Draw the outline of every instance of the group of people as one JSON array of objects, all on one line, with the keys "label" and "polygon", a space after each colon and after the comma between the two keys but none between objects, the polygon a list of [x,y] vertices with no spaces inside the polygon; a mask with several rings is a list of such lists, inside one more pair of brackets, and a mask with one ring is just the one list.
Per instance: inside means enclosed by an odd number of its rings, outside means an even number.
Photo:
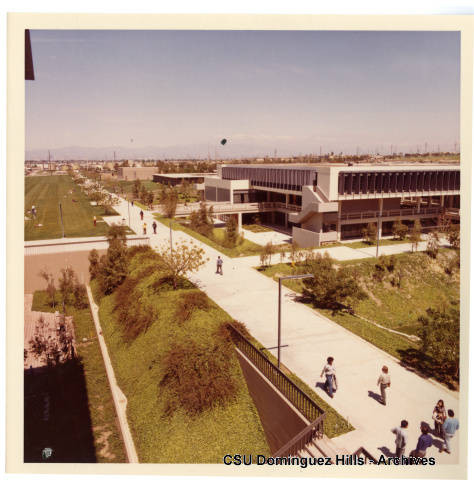
[{"label": "group of people", "polygon": [[[443,400],[439,400],[434,408],[432,418],[434,422],[434,427],[433,431],[427,423],[422,422],[420,427],[421,431],[415,450],[411,451],[410,456],[419,457],[425,457],[427,449],[433,445],[433,439],[430,433],[438,437],[443,440],[443,444],[440,450],[450,454],[451,450],[450,442],[459,428],[459,421],[455,417],[454,411],[450,409],[446,411]],[[328,394],[332,399],[337,388],[336,370],[334,366],[334,357],[328,357],[325,365],[321,373],[321,379],[324,375],[326,379],[324,386]],[[390,430],[396,435],[395,441],[396,451],[395,456],[401,457],[405,454],[405,450],[407,443],[407,436],[408,420],[402,420],[400,426]],[[377,384],[380,388],[380,403],[386,406],[386,389],[390,387],[391,383],[388,367],[383,365],[382,372],[377,380]]]}]

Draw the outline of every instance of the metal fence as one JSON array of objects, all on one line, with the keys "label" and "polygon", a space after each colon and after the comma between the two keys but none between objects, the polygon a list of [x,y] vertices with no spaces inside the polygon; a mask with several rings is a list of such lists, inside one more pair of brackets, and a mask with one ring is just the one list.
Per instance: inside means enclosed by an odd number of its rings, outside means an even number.
[{"label": "metal fence", "polygon": [[322,435],[323,425],[324,411],[286,375],[276,366],[258,349],[237,330],[233,326],[229,325],[229,329],[233,340],[236,346],[260,371],[295,407],[310,423],[319,420],[317,429]]}]

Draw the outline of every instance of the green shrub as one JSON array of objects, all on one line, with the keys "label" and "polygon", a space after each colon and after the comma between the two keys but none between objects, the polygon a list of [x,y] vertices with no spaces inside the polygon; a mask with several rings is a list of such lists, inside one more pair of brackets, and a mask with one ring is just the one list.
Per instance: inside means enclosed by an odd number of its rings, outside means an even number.
[{"label": "green shrub", "polygon": [[167,414],[171,415],[181,406],[189,415],[195,415],[219,405],[224,405],[229,401],[235,398],[236,392],[236,386],[230,370],[232,348],[222,341],[213,345],[199,345],[192,340],[185,343],[174,343],[163,359],[164,374],[159,384],[165,387],[171,391],[166,410]]},{"label": "green shrub", "polygon": [[179,323],[183,323],[190,319],[194,311],[199,310],[203,310],[205,311],[209,309],[209,304],[207,296],[204,292],[200,291],[189,291],[191,292],[186,292],[182,295],[176,314],[176,318]]}]

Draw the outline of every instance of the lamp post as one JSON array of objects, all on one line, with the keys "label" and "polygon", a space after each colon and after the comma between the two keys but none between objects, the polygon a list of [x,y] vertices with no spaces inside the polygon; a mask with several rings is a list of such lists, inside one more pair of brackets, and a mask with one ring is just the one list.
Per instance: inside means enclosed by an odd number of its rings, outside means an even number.
[{"label": "lamp post", "polygon": [[278,368],[280,368],[280,361],[281,339],[281,294],[282,280],[299,279],[310,278],[314,278],[314,274],[301,274],[299,275],[294,275],[279,277],[278,301],[278,346],[277,344],[278,354],[277,356],[278,360]]},{"label": "lamp post", "polygon": [[173,251],[172,242],[172,225],[173,219],[170,219],[170,225],[169,223],[170,229],[170,253],[172,256]]},{"label": "lamp post", "polygon": [[378,258],[379,248],[380,227],[381,212],[379,212],[381,211],[377,212],[377,234],[376,253],[376,258]]}]

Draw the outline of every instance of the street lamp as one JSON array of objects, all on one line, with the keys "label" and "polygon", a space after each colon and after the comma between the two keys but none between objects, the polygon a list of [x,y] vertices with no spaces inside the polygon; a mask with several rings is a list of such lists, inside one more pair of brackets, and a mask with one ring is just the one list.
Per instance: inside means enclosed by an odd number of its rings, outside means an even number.
[{"label": "street lamp", "polygon": [[294,275],[279,277],[278,301],[278,343],[277,347],[278,351],[278,368],[280,368],[280,361],[281,339],[281,294],[282,280],[301,279],[310,278],[314,278],[314,274],[301,274],[299,275]]}]

